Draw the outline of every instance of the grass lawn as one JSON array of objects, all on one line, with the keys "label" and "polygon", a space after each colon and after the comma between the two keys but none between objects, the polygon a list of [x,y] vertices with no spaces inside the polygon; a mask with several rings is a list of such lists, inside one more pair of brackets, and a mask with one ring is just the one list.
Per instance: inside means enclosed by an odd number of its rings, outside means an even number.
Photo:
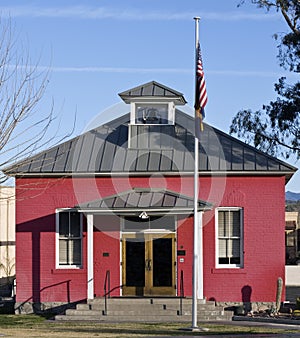
[{"label": "grass lawn", "polygon": [[42,337],[61,338],[65,338],[70,337],[74,338],[93,337],[142,337],[173,336],[196,335],[228,334],[262,334],[279,333],[283,334],[292,333],[300,333],[300,326],[298,330],[288,330],[259,327],[245,327],[233,325],[212,324],[206,323],[202,327],[209,328],[208,332],[193,333],[179,330],[188,326],[188,324],[178,323],[161,323],[157,324],[135,323],[92,323],[68,322],[70,323],[52,321],[36,315],[0,315],[0,337],[34,337],[38,338]]}]

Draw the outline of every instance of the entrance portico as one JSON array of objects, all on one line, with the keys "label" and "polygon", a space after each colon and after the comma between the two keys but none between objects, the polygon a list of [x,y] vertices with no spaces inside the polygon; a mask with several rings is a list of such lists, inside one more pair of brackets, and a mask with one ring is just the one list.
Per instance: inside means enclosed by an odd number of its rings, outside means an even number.
[{"label": "entrance portico", "polygon": [[[94,215],[117,215],[120,219],[120,247],[121,251],[120,260],[114,264],[121,264],[121,290],[120,295],[126,296],[175,296],[177,288],[176,279],[178,274],[177,267],[177,249],[176,245],[177,223],[177,217],[189,217],[193,212],[193,198],[168,190],[144,188],[134,188],[134,189],[101,199],[82,204],[76,208],[87,215],[87,299],[94,299],[94,221]],[[211,205],[203,201],[198,201],[199,223],[202,223],[202,217],[203,211],[211,209]],[[203,298],[203,267],[199,266],[198,298]],[[198,241],[202,243],[202,231],[199,231]],[[198,252],[201,257],[203,252]]]}]

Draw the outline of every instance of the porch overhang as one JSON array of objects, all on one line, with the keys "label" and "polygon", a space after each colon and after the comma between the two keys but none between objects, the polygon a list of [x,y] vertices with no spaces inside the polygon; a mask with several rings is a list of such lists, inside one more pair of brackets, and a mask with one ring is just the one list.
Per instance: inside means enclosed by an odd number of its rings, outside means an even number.
[{"label": "porch overhang", "polygon": [[[167,214],[171,215],[180,214],[190,214],[194,212],[194,203],[193,198],[174,191],[162,189],[150,188],[133,188],[133,189],[100,199],[95,200],[80,204],[76,206],[79,212],[94,214],[100,214],[107,215],[111,214],[124,215],[139,215],[141,211],[145,211],[148,215],[160,215]],[[198,200],[198,211],[202,211],[211,210],[214,206],[206,201]]]},{"label": "porch overhang", "polygon": [[[171,190],[152,188],[133,188],[133,189],[115,194],[110,196],[76,205],[77,211],[86,213],[87,219],[87,299],[94,299],[94,217],[97,214],[101,215],[128,216],[134,215],[143,218],[143,214],[147,218],[152,216],[177,215],[181,214],[190,215],[194,213],[194,202],[193,198]],[[197,211],[202,213],[213,208],[212,204],[198,199],[197,204]],[[202,215],[198,226],[202,229]],[[201,229],[199,241],[202,243],[202,231]],[[199,245],[199,257],[202,251]],[[202,298],[204,293],[199,291]],[[199,290],[201,289],[201,283]]]}]

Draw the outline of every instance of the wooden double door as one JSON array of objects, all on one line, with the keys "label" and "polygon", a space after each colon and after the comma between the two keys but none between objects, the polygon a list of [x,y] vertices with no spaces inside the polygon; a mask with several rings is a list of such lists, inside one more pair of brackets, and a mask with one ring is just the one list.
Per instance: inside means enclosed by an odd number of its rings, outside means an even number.
[{"label": "wooden double door", "polygon": [[132,296],[174,296],[176,293],[176,286],[175,282],[176,278],[175,236],[174,233],[163,234],[143,233],[137,233],[135,234],[123,234],[122,239],[122,275],[123,295]]}]

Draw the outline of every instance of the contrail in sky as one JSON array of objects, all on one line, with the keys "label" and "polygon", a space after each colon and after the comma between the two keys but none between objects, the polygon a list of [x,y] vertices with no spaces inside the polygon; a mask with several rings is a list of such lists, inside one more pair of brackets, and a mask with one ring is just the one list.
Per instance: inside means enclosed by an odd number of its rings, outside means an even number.
[{"label": "contrail in sky", "polygon": [[[133,21],[139,21],[143,20],[154,21],[171,21],[190,20],[194,16],[195,12],[164,12],[157,10],[147,11],[136,9],[123,9],[117,8],[80,6],[56,7],[42,7],[26,5],[27,6],[0,6],[0,12],[2,17],[17,17],[40,18],[60,18],[79,19],[90,20],[109,19]],[[205,12],[200,15],[207,20],[222,21],[234,21],[249,20],[253,21],[270,20],[280,19],[279,13],[270,13],[266,14],[260,13],[251,13],[236,11],[238,12]]]},{"label": "contrail in sky", "polygon": [[[99,73],[141,73],[156,73],[187,74],[189,75],[194,73],[194,69],[182,68],[145,68],[123,67],[88,67],[80,66],[76,67],[58,66],[36,66],[37,69],[41,71],[48,71],[58,73]],[[211,70],[207,69],[205,73],[212,76],[217,75],[243,77],[279,77],[284,76],[288,77],[295,76],[299,77],[299,74],[295,73],[286,72],[263,71],[257,70],[258,71],[238,70]]]}]

